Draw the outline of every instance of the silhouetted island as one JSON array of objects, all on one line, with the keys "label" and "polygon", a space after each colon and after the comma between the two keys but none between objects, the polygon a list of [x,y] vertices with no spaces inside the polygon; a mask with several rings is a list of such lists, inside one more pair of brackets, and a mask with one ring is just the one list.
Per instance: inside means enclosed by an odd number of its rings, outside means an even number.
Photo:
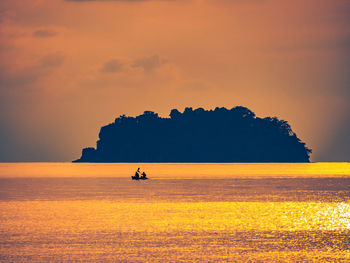
[{"label": "silhouetted island", "polygon": [[274,117],[260,118],[247,108],[239,106],[230,110],[218,107],[214,110],[210,110],[186,108],[183,113],[175,109],[171,110],[170,118],[162,118],[152,111],[146,111],[141,115],[134,117],[121,116],[115,119],[115,122],[101,128],[96,148],[83,148],[81,158],[73,162],[309,162],[311,152],[292,130],[288,122]]}]

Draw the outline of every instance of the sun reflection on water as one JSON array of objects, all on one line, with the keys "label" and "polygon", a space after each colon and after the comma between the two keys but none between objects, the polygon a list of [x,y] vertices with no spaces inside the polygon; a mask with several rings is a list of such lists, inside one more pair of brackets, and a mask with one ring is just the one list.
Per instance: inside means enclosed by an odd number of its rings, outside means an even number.
[{"label": "sun reflection on water", "polygon": [[[207,249],[213,253],[210,258],[225,248],[227,258],[243,251],[261,259],[269,259],[274,252],[280,251],[285,257],[296,250],[307,258],[313,255],[306,250],[326,250],[333,253],[333,257],[344,258],[348,256],[346,248],[349,244],[350,203],[295,202],[197,202],[173,203],[165,202],[159,203],[95,201],[31,201],[27,202],[0,202],[1,220],[1,248],[7,247],[7,252],[14,257],[19,253],[26,256],[28,245],[33,251],[50,258],[53,249],[58,256],[68,251],[73,258],[76,251],[71,251],[77,243],[87,246],[96,253],[94,257],[98,255],[101,245],[105,244],[104,251],[114,260],[117,247],[124,253],[125,259],[143,260],[145,251],[149,251],[153,247],[152,253],[159,259],[170,256],[176,261],[178,257],[169,252],[159,250],[158,246],[165,248],[172,244],[172,250],[177,249],[177,255],[189,259],[193,259],[193,249]],[[136,248],[129,248],[137,244],[138,255],[133,254]],[[45,244],[55,244],[50,248],[41,247]],[[222,259],[221,255],[217,255],[216,261]],[[97,247],[90,247],[93,241]],[[42,246],[35,246],[39,242]]]},{"label": "sun reflection on water", "polygon": [[132,182],[129,177],[136,164],[16,164],[0,164],[0,261],[9,262],[199,262],[350,262],[350,164],[156,164],[140,165],[151,173],[151,180],[144,182]]}]

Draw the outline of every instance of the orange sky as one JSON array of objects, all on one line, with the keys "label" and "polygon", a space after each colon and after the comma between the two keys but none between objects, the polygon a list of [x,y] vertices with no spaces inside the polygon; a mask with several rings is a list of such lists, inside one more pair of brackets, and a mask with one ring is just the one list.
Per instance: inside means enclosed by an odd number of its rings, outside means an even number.
[{"label": "orange sky", "polygon": [[70,161],[80,156],[81,148],[95,145],[100,127],[109,123],[122,114],[135,116],[146,110],[152,110],[166,117],[172,108],[183,110],[185,106],[212,108],[224,106],[230,108],[239,105],[248,107],[260,117],[273,116],[288,120],[296,134],[313,149],[312,161],[350,161],[350,29],[350,0],[300,0],[292,1],[270,0],[137,0],[94,1],[34,0],[0,0],[0,140],[1,146],[0,161]]}]

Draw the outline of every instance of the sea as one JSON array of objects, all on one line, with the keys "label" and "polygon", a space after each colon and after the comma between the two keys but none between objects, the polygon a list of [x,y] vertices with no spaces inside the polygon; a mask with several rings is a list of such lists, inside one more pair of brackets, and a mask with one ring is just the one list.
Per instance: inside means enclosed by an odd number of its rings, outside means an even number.
[{"label": "sea", "polygon": [[[69,163],[0,163],[0,262],[7,262],[350,262],[350,163],[279,163],[257,164],[194,163],[184,164],[137,163],[109,164]],[[151,179],[143,181],[135,181],[130,178],[139,167]]]}]

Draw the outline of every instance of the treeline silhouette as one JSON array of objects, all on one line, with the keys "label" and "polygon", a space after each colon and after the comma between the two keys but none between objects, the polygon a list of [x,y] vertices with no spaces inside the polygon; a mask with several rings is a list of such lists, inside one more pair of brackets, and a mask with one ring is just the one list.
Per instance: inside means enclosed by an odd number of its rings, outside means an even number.
[{"label": "treeline silhouette", "polygon": [[115,122],[101,128],[96,148],[87,148],[83,149],[81,158],[74,162],[309,162],[311,152],[292,130],[288,122],[274,117],[260,118],[247,108],[239,106],[229,109],[218,107],[214,110],[210,110],[186,108],[183,113],[175,109],[171,110],[170,118],[162,118],[152,111],[146,111],[141,115],[134,117],[121,116],[115,119]]}]

